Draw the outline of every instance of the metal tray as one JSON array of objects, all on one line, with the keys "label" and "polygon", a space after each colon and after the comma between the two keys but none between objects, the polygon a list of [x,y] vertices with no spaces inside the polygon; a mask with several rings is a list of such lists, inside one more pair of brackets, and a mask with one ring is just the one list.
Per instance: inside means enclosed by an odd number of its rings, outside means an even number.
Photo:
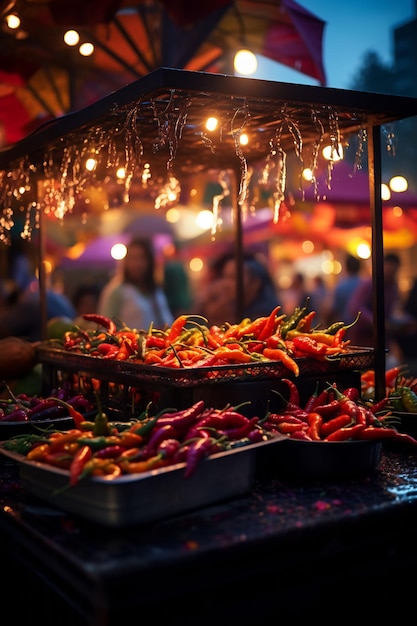
[{"label": "metal tray", "polygon": [[[223,365],[215,367],[185,368],[169,368],[156,365],[148,365],[128,361],[106,360],[51,347],[41,343],[37,347],[37,353],[39,361],[64,370],[71,371],[121,383],[125,382],[133,377],[136,385],[141,383],[152,384],[158,384],[162,383],[166,386],[176,387],[209,385],[233,381],[239,382],[287,377],[290,371],[280,362],[274,361],[267,361],[242,364]],[[296,360],[300,370],[300,377],[307,374],[312,374],[316,375],[343,371],[368,369],[374,367],[374,350],[370,348],[351,347],[350,352],[322,361],[310,358],[300,358]]]},{"label": "metal tray", "polygon": [[295,439],[288,437],[277,455],[265,454],[262,459],[262,472],[267,475],[291,478],[305,482],[320,480],[330,481],[357,478],[366,476],[371,473],[377,468],[380,461],[383,448],[383,440],[359,440],[335,442],[317,441],[307,441]]},{"label": "metal tray", "polygon": [[74,422],[72,418],[68,416],[64,416],[45,420],[30,420],[18,422],[13,422],[4,420],[0,421],[0,440],[5,440],[15,436],[30,433],[40,434],[42,430],[68,430],[74,427]]},{"label": "metal tray", "polygon": [[100,477],[88,477],[73,487],[68,487],[69,475],[67,471],[37,462],[27,460],[24,456],[11,452],[0,447],[0,453],[20,464],[20,473],[24,489],[33,495],[63,510],[108,527],[121,527],[134,524],[151,522],[211,504],[217,501],[238,496],[248,491],[254,483],[259,456],[265,449],[275,449],[285,438],[279,438],[249,445],[213,455],[202,461],[193,475],[186,479],[184,477],[185,463],[154,470],[138,475],[124,475],[110,481]]}]

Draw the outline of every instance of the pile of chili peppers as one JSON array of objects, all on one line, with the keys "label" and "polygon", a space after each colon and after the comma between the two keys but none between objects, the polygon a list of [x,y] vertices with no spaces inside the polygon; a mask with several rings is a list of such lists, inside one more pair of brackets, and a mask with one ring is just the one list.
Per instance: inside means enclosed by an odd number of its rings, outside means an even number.
[{"label": "pile of chili peppers", "polygon": [[188,478],[194,473],[202,459],[219,452],[273,438],[273,434],[264,430],[258,417],[248,418],[238,411],[239,407],[226,407],[222,409],[207,408],[202,400],[183,410],[165,409],[154,416],[149,413],[149,406],[139,418],[122,424],[110,422],[99,404],[94,421],[86,421],[81,413],[73,418],[77,427],[67,431],[54,431],[49,433],[20,435],[13,437],[2,444],[5,449],[24,455],[28,460],[36,461],[69,470],[69,487],[74,485],[85,476],[101,476],[107,479],[113,479],[124,474],[136,474],[179,463],[185,463],[184,477]]},{"label": "pile of chili peppers", "polygon": [[[407,377],[406,374],[408,369],[408,365],[400,365],[388,369],[385,373],[385,378],[386,394],[389,398],[388,406],[391,410],[396,412],[417,413],[417,378],[413,377]],[[375,391],[375,374],[374,370],[367,370],[361,374],[361,393],[363,398],[372,399]]]},{"label": "pile of chili peppers", "polygon": [[[0,399],[0,422],[12,422],[45,421],[52,420],[69,415],[71,417],[72,413],[79,414],[81,411],[86,413],[94,409],[94,404],[87,399],[83,394],[69,394],[67,390],[62,389],[58,392],[62,397],[44,397],[32,396],[22,393],[15,395],[7,384],[3,381],[3,385],[7,392],[8,397]],[[65,397],[66,402],[62,403]]]},{"label": "pile of chili peppers", "polygon": [[388,396],[376,403],[367,403],[362,401],[357,388],[352,387],[341,390],[334,384],[327,384],[323,390],[319,391],[318,385],[304,406],[300,406],[300,398],[299,391],[294,382],[289,379],[281,379],[290,387],[290,396],[282,411],[278,413],[268,413],[262,424],[264,429],[273,433],[281,433],[293,438],[312,441],[382,440],[389,439],[417,446],[417,440],[408,434],[397,431],[395,424],[399,421],[388,407],[390,399]]},{"label": "pile of chili peppers", "polygon": [[300,374],[296,358],[308,357],[318,360],[330,359],[348,351],[349,341],[344,339],[346,332],[357,320],[348,325],[343,322],[337,322],[324,329],[312,325],[317,312],[308,309],[308,297],[305,306],[296,308],[291,317],[280,313],[280,305],[273,309],[269,315],[255,319],[245,318],[239,324],[207,325],[207,319],[193,315],[179,315],[169,328],[164,330],[151,327],[146,331],[133,329],[123,326],[118,327],[114,321],[98,314],[84,314],[86,320],[97,323],[97,329],[93,331],[76,328],[67,332],[61,345],[66,350],[104,359],[126,360],[152,365],[176,368],[183,367],[200,367],[268,361],[279,361],[296,376]]}]

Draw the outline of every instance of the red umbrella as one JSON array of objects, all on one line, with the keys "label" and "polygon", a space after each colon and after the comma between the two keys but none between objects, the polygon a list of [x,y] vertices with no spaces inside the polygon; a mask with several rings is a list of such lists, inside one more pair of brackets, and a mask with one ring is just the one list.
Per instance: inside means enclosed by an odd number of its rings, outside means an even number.
[{"label": "red umbrella", "polygon": [[[4,145],[14,143],[46,120],[82,108],[160,67],[230,73],[230,59],[235,50],[243,46],[316,79],[324,86],[325,78],[322,57],[322,40],[325,23],[293,0],[200,0],[194,3],[174,2],[170,0],[144,0],[136,2],[125,0],[56,0],[52,1],[34,0],[0,3],[0,20],[4,18],[11,6],[21,19],[21,28],[17,31],[0,27],[0,72],[16,73],[22,83],[12,84],[7,96],[0,97],[0,120],[4,128]],[[82,42],[89,41],[96,47],[92,57],[82,57],[76,48],[65,46],[62,35],[69,27],[78,30]]]}]

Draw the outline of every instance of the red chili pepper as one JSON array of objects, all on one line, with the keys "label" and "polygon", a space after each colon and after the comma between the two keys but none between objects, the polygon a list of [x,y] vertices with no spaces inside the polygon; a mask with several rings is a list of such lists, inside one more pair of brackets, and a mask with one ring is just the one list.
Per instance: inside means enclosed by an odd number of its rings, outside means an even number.
[{"label": "red chili pepper", "polygon": [[180,447],[180,443],[177,439],[169,438],[162,441],[159,445],[157,449],[157,454],[161,456],[161,458],[166,459],[171,458],[176,454]]},{"label": "red chili pepper", "polygon": [[337,416],[322,424],[321,429],[321,438],[323,439],[327,437],[332,433],[341,428],[346,427],[349,425],[353,425],[351,416],[345,414],[341,414]]},{"label": "red chili pepper", "polygon": [[304,409],[308,413],[312,411],[317,400],[318,399],[319,381],[317,381],[316,384],[315,388],[312,394],[310,395],[305,404]]},{"label": "red chili pepper", "polygon": [[290,436],[292,439],[296,439],[309,441],[313,441],[306,431],[304,430],[299,430],[297,431],[292,433]]},{"label": "red chili pepper", "polygon": [[338,400],[333,400],[323,405],[319,405],[314,408],[314,411],[319,413],[324,418],[328,418],[336,416],[340,411],[341,407]]},{"label": "red chili pepper", "polygon": [[362,424],[356,424],[349,427],[343,427],[333,432],[324,439],[324,441],[345,441],[351,439],[361,438],[361,432],[367,427]]},{"label": "red chili pepper", "polygon": [[146,339],[145,344],[146,348],[159,348],[161,349],[166,347],[166,344],[165,337],[162,336],[150,335],[146,337]]},{"label": "red chili pepper", "polygon": [[358,438],[362,439],[371,440],[386,439],[390,439],[417,446],[417,439],[406,433],[399,432],[394,428],[380,427],[368,426],[361,431]]},{"label": "red chili pepper", "polygon": [[220,348],[224,343],[224,336],[222,331],[219,326],[214,325],[209,327],[209,331],[206,335],[207,343],[208,347],[213,349]]},{"label": "red chili pepper", "polygon": [[19,422],[28,421],[27,411],[24,409],[20,408],[5,414],[0,418],[0,422],[1,421]]},{"label": "red chili pepper", "polygon": [[399,365],[386,370],[385,375],[385,381],[386,387],[393,387],[398,376],[400,376],[404,374],[407,370],[407,366],[405,365]]},{"label": "red chili pepper", "polygon": [[332,385],[331,387],[335,394],[336,398],[335,398],[339,403],[341,411],[345,412],[349,414],[356,419],[358,415],[359,410],[358,405],[354,400],[352,400],[347,396],[338,390],[336,386]]},{"label": "red chili pepper", "polygon": [[266,340],[273,335],[276,325],[278,311],[279,312],[281,308],[280,304],[273,309],[263,325],[263,326],[257,338],[261,341]]},{"label": "red chili pepper", "polygon": [[164,439],[173,438],[178,439],[178,432],[174,426],[169,424],[163,426],[159,426],[152,432],[151,437],[146,446],[150,449],[156,449],[159,445]]},{"label": "red chili pepper", "polygon": [[114,321],[102,315],[92,313],[90,314],[83,314],[83,318],[87,321],[94,323],[96,323],[106,329],[107,332],[112,335],[116,333],[116,325]]},{"label": "red chili pepper", "polygon": [[65,401],[58,398],[50,397],[47,400],[60,405],[64,406],[68,411],[69,415],[73,420],[76,428],[78,429],[81,427],[81,423],[85,421],[85,415],[84,415],[73,407],[72,405]]},{"label": "red chili pepper", "polygon": [[343,393],[348,399],[353,400],[357,400],[359,397],[359,390],[355,387],[350,387],[343,390]]},{"label": "red chili pepper", "polygon": [[56,452],[54,453],[50,453],[45,456],[43,460],[47,463],[56,467],[64,469],[70,469],[74,457],[70,454],[65,452]]},{"label": "red chili pepper", "polygon": [[244,415],[234,411],[218,411],[216,410],[201,417],[196,425],[197,427],[214,428],[218,429],[225,428],[238,428],[245,425],[249,422],[249,419]]},{"label": "red chili pepper", "polygon": [[251,432],[256,424],[257,424],[259,420],[258,417],[253,417],[244,424],[239,427],[235,428],[227,429],[219,429],[218,432],[221,436],[226,436],[228,439],[235,440],[241,439],[247,436],[249,432]]},{"label": "red chili pepper", "polygon": [[311,438],[311,439],[316,441],[321,440],[321,427],[323,422],[323,418],[320,414],[315,412],[308,413],[307,420],[308,426],[307,433]]},{"label": "red chili pepper", "polygon": [[186,466],[184,474],[184,478],[189,478],[195,471],[197,469],[198,463],[210,453],[213,443],[216,443],[216,440],[211,438],[202,438],[190,443],[189,447],[186,453]]},{"label": "red chili pepper", "polygon": [[88,460],[92,458],[93,454],[92,449],[88,446],[81,446],[77,451],[71,463],[70,470],[70,486],[73,486],[77,483],[81,476],[84,468]]},{"label": "red chili pepper", "polygon": [[306,423],[303,425],[287,422],[280,422],[282,423],[276,425],[276,429],[281,433],[286,434],[291,434],[298,431],[303,430],[307,431],[308,429],[308,424]]},{"label": "red chili pepper", "polygon": [[100,342],[95,349],[101,356],[106,356],[109,352],[113,352],[118,350],[118,344],[106,342]]},{"label": "red chili pepper", "polygon": [[389,402],[390,398],[388,396],[383,398],[378,402],[370,406],[369,408],[373,414],[375,414],[383,410]]},{"label": "red chili pepper", "polygon": [[306,333],[310,332],[312,329],[312,322],[316,315],[316,311],[312,310],[303,317],[300,320],[297,325],[295,330]]},{"label": "red chili pepper", "polygon": [[94,453],[94,457],[97,458],[108,459],[113,458],[118,458],[126,449],[125,447],[118,445],[111,445],[105,447],[98,450]]},{"label": "red chili pepper", "polygon": [[[171,425],[180,430],[188,427],[196,422],[202,414],[205,408],[205,403],[203,400],[199,400],[187,409],[182,410],[169,413],[165,413],[161,416],[157,418],[158,422],[158,426]],[[141,435],[140,431],[134,431]]]},{"label": "red chili pepper", "polygon": [[309,335],[302,335],[295,335],[292,339],[296,353],[305,356],[310,356],[316,358],[322,358],[326,355],[327,349],[327,345],[319,342],[315,339]]},{"label": "red chili pepper", "polygon": [[300,426],[306,423],[306,421],[300,418],[293,415],[282,413],[283,414],[269,413],[265,421],[269,422],[269,423],[277,425],[283,422],[291,423],[300,425]]},{"label": "red chili pepper", "polygon": [[288,399],[288,403],[291,404],[297,405],[299,408],[300,404],[300,395],[299,390],[296,384],[291,380],[286,378],[281,378],[282,382],[286,384],[288,386],[290,393],[290,395]]}]

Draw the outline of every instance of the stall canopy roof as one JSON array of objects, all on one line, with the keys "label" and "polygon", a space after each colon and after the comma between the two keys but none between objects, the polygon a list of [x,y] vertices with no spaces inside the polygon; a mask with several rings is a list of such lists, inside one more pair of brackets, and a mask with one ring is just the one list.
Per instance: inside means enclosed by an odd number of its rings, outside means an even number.
[{"label": "stall canopy roof", "polygon": [[[44,121],[84,107],[159,68],[166,66],[182,69],[231,74],[231,57],[237,49],[244,47],[313,78],[324,86],[326,82],[322,53],[322,42],[325,23],[294,0],[198,0],[194,2],[166,0],[6,0],[0,2],[0,119],[4,126],[5,144],[9,145],[25,136]],[[80,34],[80,43],[91,42],[96,47],[91,57],[80,56],[78,46],[68,47],[63,43],[63,34],[68,29],[76,29]],[[20,16],[22,26],[15,32],[5,25],[5,16],[12,12]]]},{"label": "stall canopy roof", "polygon": [[[156,171],[165,172],[173,166],[178,173],[211,168],[239,167],[244,160],[254,163],[279,150],[301,152],[308,146],[313,150],[324,141],[335,144],[353,133],[361,135],[372,127],[417,115],[417,99],[404,97],[308,86],[165,68],[159,69],[83,109],[48,122],[29,136],[12,146],[0,150],[0,169],[5,170],[16,167],[16,161],[24,159],[38,166],[46,165],[49,171],[63,159],[85,157],[88,151],[106,155],[106,166],[113,150],[136,156],[142,163],[148,160]],[[206,118],[211,115],[219,119],[219,130],[211,134],[204,128]],[[247,146],[240,148],[236,143],[242,131],[252,138]]]}]

